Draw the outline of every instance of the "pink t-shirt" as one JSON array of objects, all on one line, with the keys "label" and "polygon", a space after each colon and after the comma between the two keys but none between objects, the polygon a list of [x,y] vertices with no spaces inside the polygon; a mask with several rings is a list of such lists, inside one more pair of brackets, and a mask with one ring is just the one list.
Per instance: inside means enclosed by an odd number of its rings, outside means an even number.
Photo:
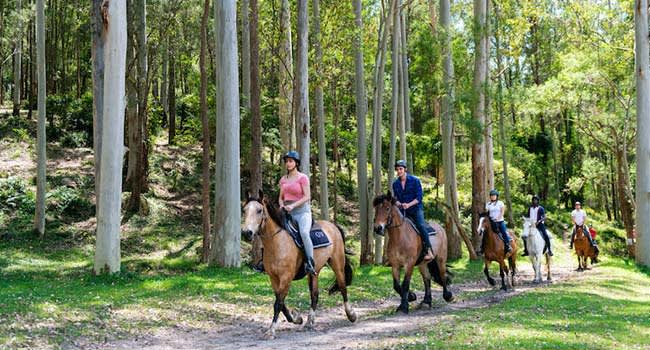
[{"label": "pink t-shirt", "polygon": [[305,194],[303,190],[303,185],[309,186],[309,181],[308,177],[304,174],[300,173],[297,179],[293,179],[289,180],[284,175],[280,181],[280,186],[282,190],[284,196],[283,200],[288,201],[296,201],[302,199]]}]

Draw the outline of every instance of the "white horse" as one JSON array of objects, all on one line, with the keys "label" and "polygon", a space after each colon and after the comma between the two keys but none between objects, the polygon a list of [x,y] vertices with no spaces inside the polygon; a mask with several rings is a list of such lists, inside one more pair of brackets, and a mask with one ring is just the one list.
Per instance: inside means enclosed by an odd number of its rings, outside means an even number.
[{"label": "white horse", "polygon": [[[542,235],[534,225],[534,221],[528,218],[523,217],[524,222],[523,227],[522,239],[526,241],[529,257],[533,267],[535,275],[533,283],[542,283],[542,273],[541,269],[542,257],[544,254],[546,257],[547,280],[551,282],[550,261],[550,257],[548,253],[544,253],[545,242]],[[550,239],[550,233],[547,231]]]}]

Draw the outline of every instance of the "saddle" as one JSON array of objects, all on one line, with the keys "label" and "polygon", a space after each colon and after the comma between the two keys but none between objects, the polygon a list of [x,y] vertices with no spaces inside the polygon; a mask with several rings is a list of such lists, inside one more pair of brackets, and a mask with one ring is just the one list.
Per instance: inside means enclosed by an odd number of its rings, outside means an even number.
[{"label": "saddle", "polygon": [[[429,236],[432,236],[436,235],[437,232],[435,230],[429,223],[425,221],[425,225],[426,233],[428,233]],[[406,217],[405,218],[405,219],[411,226],[415,231],[419,233],[417,226],[410,218]]]},{"label": "saddle", "polygon": [[[326,247],[332,244],[327,235],[323,231],[320,225],[316,221],[312,220],[312,225],[310,231],[310,235],[314,249]],[[299,230],[299,226],[298,224],[289,213],[286,213],[285,220],[283,224],[284,228],[289,234],[298,248],[304,249],[304,245]]]}]

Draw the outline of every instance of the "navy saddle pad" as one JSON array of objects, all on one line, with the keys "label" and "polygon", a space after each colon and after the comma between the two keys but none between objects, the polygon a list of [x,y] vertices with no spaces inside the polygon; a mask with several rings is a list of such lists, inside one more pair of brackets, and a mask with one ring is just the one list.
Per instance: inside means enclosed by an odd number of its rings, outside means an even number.
[{"label": "navy saddle pad", "polygon": [[[310,235],[314,249],[326,247],[332,244],[327,235],[323,231],[316,221],[312,221],[312,225]],[[302,249],[304,247],[301,236],[298,229],[298,224],[287,213],[285,221],[285,228],[291,236],[298,247]]]}]

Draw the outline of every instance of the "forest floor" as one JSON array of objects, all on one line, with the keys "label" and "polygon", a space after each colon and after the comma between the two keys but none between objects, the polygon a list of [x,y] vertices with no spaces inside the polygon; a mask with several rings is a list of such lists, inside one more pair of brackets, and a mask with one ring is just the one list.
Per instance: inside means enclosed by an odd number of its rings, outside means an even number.
[{"label": "forest floor", "polygon": [[[226,269],[206,266],[198,262],[201,235],[200,220],[200,151],[195,145],[171,147],[157,141],[150,157],[150,191],[146,195],[148,211],[125,219],[121,228],[122,273],[116,276],[92,276],[95,225],[92,171],[92,148],[62,147],[60,142],[48,142],[48,212],[45,238],[39,239],[32,234],[35,183],[34,120],[4,116],[0,110],[0,349],[365,349],[410,348],[482,349],[650,349],[650,272],[620,258],[608,256],[586,273],[575,273],[575,260],[561,239],[554,240],[553,283],[532,284],[532,270],[527,258],[519,258],[518,283],[514,291],[504,292],[486,283],[481,261],[469,261],[466,256],[452,263],[454,303],[443,302],[440,287],[433,286],[434,304],[432,309],[414,310],[408,316],[393,313],[399,301],[392,288],[390,269],[383,266],[358,266],[358,258],[354,258],[355,276],[348,295],[360,318],[352,325],[345,319],[340,295],[321,295],[314,331],[280,321],[276,339],[267,340],[262,333],[269,327],[272,315],[273,295],[267,276],[246,268]],[[350,236],[349,242],[358,252],[357,213],[353,201],[341,201],[339,215]],[[304,280],[294,282],[286,303],[306,317],[309,304],[309,291]],[[416,273],[411,287],[422,298],[422,281]],[[321,273],[322,289],[334,279],[327,268]],[[242,257],[247,255],[248,243],[242,242]],[[499,272],[494,264],[490,270],[494,277]]]}]

